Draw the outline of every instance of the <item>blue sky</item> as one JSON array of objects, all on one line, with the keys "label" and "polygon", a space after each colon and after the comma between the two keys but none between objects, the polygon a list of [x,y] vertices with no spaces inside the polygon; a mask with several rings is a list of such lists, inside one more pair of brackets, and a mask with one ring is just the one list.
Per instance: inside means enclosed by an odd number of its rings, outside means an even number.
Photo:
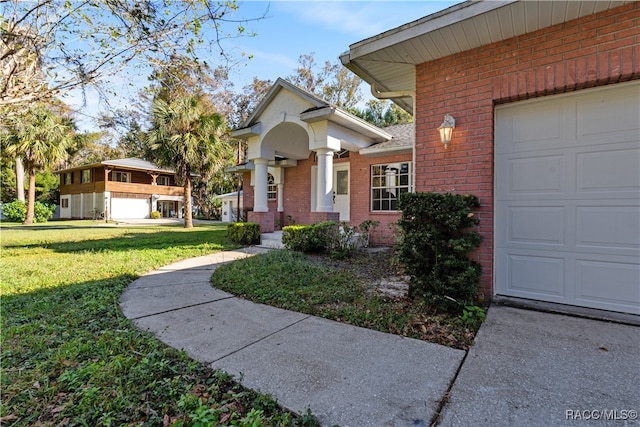
[{"label": "blue sky", "polygon": [[322,64],[327,60],[334,62],[338,60],[339,55],[348,50],[349,45],[438,11],[458,2],[426,1],[275,1],[270,3],[259,1],[245,1],[240,4],[239,15],[246,16],[260,16],[269,6],[268,18],[259,22],[249,24],[248,28],[258,33],[256,37],[236,40],[235,48],[254,56],[245,66],[240,66],[234,75],[237,81],[250,81],[254,75],[263,79],[274,79],[291,74],[297,65],[299,55],[315,52],[316,63]]},{"label": "blue sky", "polygon": [[[226,40],[224,44],[225,49],[239,57],[241,53],[253,57],[232,70],[230,77],[238,91],[255,77],[272,80],[292,74],[297,66],[299,55],[314,53],[317,64],[322,65],[325,61],[336,62],[340,54],[348,50],[349,45],[444,9],[459,1],[314,1],[241,1],[233,19],[254,18],[266,14],[266,19],[246,24],[247,30],[258,34],[254,37],[248,37]],[[112,107],[125,106],[130,96],[135,96],[135,90],[126,86],[131,79],[137,80],[140,87],[147,83],[144,76],[112,78],[110,84],[120,96],[110,100]],[[90,91],[87,95],[87,104],[84,108],[80,107],[82,102],[77,92],[66,101],[91,116],[107,107],[98,103],[98,97]],[[78,116],[81,130],[91,130],[93,126],[90,120]],[[201,57],[215,66],[218,53],[214,51],[208,59],[206,54]],[[368,87],[363,86],[363,94],[368,94]]]}]

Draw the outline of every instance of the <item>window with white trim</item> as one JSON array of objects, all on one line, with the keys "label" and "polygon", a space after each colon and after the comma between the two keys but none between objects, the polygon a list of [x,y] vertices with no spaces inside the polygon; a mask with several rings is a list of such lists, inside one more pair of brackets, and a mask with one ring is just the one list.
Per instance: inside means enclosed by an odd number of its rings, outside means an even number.
[{"label": "window with white trim", "polygon": [[113,178],[112,180],[118,182],[130,183],[131,181],[131,174],[127,172],[114,171],[112,174]]},{"label": "window with white trim", "polygon": [[156,181],[157,185],[166,186],[170,186],[170,177],[168,176],[158,176]]},{"label": "window with white trim", "polygon": [[412,191],[411,187],[412,177],[412,162],[401,162],[397,163],[371,165],[371,211],[398,211],[397,202],[400,194]]},{"label": "window with white trim", "polygon": [[267,190],[268,200],[275,200],[277,197],[277,185],[275,184],[275,180],[273,175],[269,173],[268,172],[268,177],[267,175],[268,180],[267,182],[268,186]]}]

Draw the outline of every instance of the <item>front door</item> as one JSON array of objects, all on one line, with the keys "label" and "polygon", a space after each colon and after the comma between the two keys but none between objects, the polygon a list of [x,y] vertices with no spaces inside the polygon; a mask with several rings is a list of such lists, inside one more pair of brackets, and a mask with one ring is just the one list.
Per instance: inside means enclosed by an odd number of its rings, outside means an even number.
[{"label": "front door", "polygon": [[340,221],[349,221],[350,217],[350,185],[349,170],[350,166],[349,163],[338,163],[334,165],[334,174],[333,181],[334,185],[333,192],[333,210],[340,213]]}]

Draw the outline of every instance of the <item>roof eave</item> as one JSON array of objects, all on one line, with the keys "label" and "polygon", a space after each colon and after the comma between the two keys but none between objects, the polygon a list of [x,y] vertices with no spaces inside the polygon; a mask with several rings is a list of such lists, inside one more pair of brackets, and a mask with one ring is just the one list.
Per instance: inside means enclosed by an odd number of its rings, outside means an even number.
[{"label": "roof eave", "polygon": [[360,154],[366,157],[378,157],[395,155],[404,154],[412,154],[412,146],[401,146],[393,147],[377,148],[374,146],[359,150],[359,154]]},{"label": "roof eave", "polygon": [[254,125],[242,128],[239,128],[232,131],[231,134],[232,137],[242,139],[246,139],[253,136],[258,136],[261,131],[261,123],[257,121]]},{"label": "roof eave", "polygon": [[335,107],[326,107],[305,112],[300,115],[300,120],[310,123],[325,120],[338,124],[344,127],[360,133],[376,142],[386,141],[392,139],[392,135],[374,125]]},{"label": "roof eave", "polygon": [[[415,66],[424,64],[484,46],[499,42],[623,5],[631,2],[630,0],[604,1],[580,1],[528,2],[523,0],[479,1],[469,0],[414,21],[350,45],[349,50],[340,56],[342,64],[369,84],[377,86],[379,90],[391,92],[405,90],[415,90]],[[409,113],[412,108],[404,98],[390,98]],[[456,38],[456,31],[472,35]]]}]

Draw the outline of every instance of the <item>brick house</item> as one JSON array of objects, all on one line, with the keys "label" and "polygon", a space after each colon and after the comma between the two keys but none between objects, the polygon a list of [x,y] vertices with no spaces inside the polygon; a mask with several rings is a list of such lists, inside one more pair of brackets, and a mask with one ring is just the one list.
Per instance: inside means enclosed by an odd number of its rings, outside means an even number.
[{"label": "brick house", "polygon": [[256,109],[241,126],[232,133],[234,137],[247,140],[247,162],[224,170],[243,174],[243,205],[252,209],[248,213],[248,221],[260,223],[263,232],[272,232],[276,227],[292,223],[307,224],[326,220],[345,221],[355,226],[366,220],[376,220],[381,224],[372,234],[372,243],[381,243],[392,237],[386,226],[400,218],[396,205],[398,196],[413,189],[412,152],[414,133],[414,124],[399,125],[381,129],[326,102],[279,78]]},{"label": "brick house", "polygon": [[[344,65],[371,85],[373,96],[391,99],[415,117],[415,191],[471,193],[479,197],[482,245],[475,255],[483,268],[482,287],[487,296],[560,303],[563,308],[580,307],[640,315],[640,3],[631,1],[596,2],[580,1],[535,2],[531,1],[465,2],[349,46],[340,59]],[[456,119],[452,140],[445,149],[437,131],[446,113]]]},{"label": "brick house", "polygon": [[[640,315],[640,3],[629,1],[598,2],[468,1],[354,44],[340,58],[344,65],[371,85],[373,96],[391,100],[414,115],[415,128],[377,129],[280,80],[234,136],[248,140],[248,162],[230,169],[244,174],[244,205],[253,209],[248,218],[261,224],[264,232],[290,220],[300,223],[342,219],[357,224],[366,218],[382,222],[372,243],[381,243],[391,236],[386,226],[399,218],[393,202],[401,191],[467,192],[479,196],[482,245],[474,255],[483,267],[482,288],[488,297],[556,304],[563,310],[596,309]],[[452,139],[446,147],[437,132],[446,114],[456,119]]]},{"label": "brick house", "polygon": [[164,218],[181,217],[184,200],[184,188],[176,185],[174,170],[159,167],[145,160],[133,158],[126,159],[112,160],[56,171],[60,176],[60,217],[78,219],[86,218],[127,219],[138,219],[149,218],[152,211],[159,211]]}]

